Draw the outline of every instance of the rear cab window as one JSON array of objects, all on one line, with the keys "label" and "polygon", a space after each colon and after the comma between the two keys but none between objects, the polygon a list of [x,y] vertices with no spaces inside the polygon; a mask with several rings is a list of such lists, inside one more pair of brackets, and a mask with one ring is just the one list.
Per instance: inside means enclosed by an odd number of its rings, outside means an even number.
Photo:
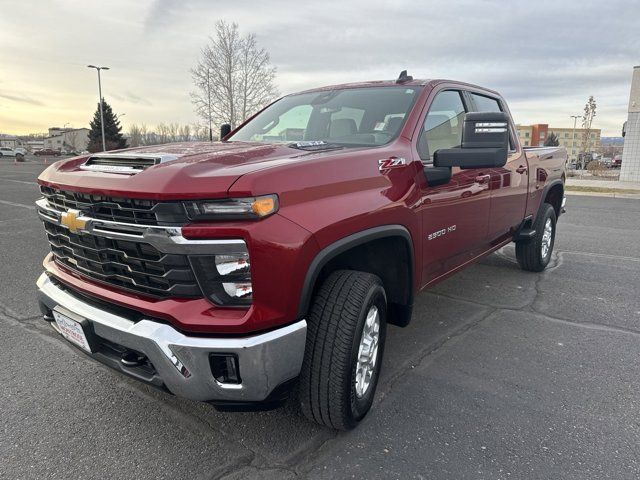
[{"label": "rear cab window", "polygon": [[[499,99],[471,92],[467,92],[471,99],[473,104],[473,111],[478,112],[501,112],[504,110]],[[509,123],[509,129],[510,133],[509,138],[509,149],[514,152],[517,148],[517,140],[515,140],[516,136],[514,127],[510,118]]]}]

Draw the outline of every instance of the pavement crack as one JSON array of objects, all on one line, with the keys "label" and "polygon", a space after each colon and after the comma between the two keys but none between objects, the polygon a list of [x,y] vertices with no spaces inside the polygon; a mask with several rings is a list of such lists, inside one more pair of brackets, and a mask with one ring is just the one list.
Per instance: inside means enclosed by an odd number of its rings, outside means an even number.
[{"label": "pavement crack", "polygon": [[[501,309],[487,305],[482,305],[490,308],[486,313],[479,318],[463,325],[444,338],[434,344],[428,349],[421,352],[408,360],[398,374],[391,378],[384,390],[379,390],[374,403],[376,405],[382,402],[387,395],[392,391],[397,383],[402,379],[416,366],[421,364],[428,357],[438,352],[443,347],[450,342],[462,336],[475,328]],[[407,368],[410,364],[411,368]]]},{"label": "pavement crack", "polygon": [[318,459],[330,443],[336,439],[340,434],[339,432],[327,429],[318,439],[310,444],[305,446],[305,448],[291,456],[285,462],[290,470],[295,472],[296,476],[303,475],[312,469],[315,465],[316,460]]},{"label": "pavement crack", "polygon": [[532,309],[531,312],[546,320],[567,325],[599,331],[614,333],[629,334],[629,335],[640,336],[640,331],[628,328],[615,326],[592,322],[579,322],[572,320],[551,315],[547,313]]},{"label": "pavement crack", "polygon": [[211,480],[221,480],[228,477],[243,468],[252,466],[254,462],[255,458],[255,452],[251,452],[246,455],[242,455],[238,457],[233,461],[226,465],[217,469],[211,476],[204,477]]}]

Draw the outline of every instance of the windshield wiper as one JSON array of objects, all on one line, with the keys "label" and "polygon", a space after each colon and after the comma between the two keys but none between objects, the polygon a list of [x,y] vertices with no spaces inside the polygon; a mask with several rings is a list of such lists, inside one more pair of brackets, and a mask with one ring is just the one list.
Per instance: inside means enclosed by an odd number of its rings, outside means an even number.
[{"label": "windshield wiper", "polygon": [[311,151],[317,151],[335,149],[341,149],[345,146],[333,143],[329,143],[323,140],[314,140],[312,141],[301,141],[287,144],[288,147],[302,150]]}]

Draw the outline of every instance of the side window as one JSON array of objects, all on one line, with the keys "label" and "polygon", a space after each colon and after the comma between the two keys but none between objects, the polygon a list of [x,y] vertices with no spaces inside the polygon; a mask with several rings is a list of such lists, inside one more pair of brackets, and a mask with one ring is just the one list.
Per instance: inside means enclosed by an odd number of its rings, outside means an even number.
[{"label": "side window", "polygon": [[[475,111],[480,112],[501,112],[502,109],[497,99],[474,93],[469,92],[469,94],[472,99],[475,106]],[[509,146],[510,150],[515,150],[515,138],[513,134],[513,126],[511,126],[511,133],[509,139]],[[525,136],[527,139],[530,135],[526,132]]]},{"label": "side window", "polygon": [[462,137],[462,132],[465,110],[460,91],[448,90],[437,94],[430,107],[424,122],[423,129],[418,142],[418,152],[423,163],[433,163],[433,153],[440,149],[445,149],[460,146]]},{"label": "side window", "polygon": [[474,102],[476,107],[476,111],[481,112],[498,112],[502,111],[500,107],[499,103],[496,99],[473,93],[469,93]]}]

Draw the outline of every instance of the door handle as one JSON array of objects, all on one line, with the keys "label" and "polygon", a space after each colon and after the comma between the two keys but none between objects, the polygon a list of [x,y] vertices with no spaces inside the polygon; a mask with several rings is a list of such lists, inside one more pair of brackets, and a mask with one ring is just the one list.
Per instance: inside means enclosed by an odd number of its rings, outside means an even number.
[{"label": "door handle", "polygon": [[526,173],[528,169],[527,168],[526,166],[522,165],[520,165],[516,170],[517,173],[522,174]]},{"label": "door handle", "polygon": [[484,175],[479,175],[475,177],[475,182],[478,183],[483,184],[490,180],[490,175],[486,174]]}]

